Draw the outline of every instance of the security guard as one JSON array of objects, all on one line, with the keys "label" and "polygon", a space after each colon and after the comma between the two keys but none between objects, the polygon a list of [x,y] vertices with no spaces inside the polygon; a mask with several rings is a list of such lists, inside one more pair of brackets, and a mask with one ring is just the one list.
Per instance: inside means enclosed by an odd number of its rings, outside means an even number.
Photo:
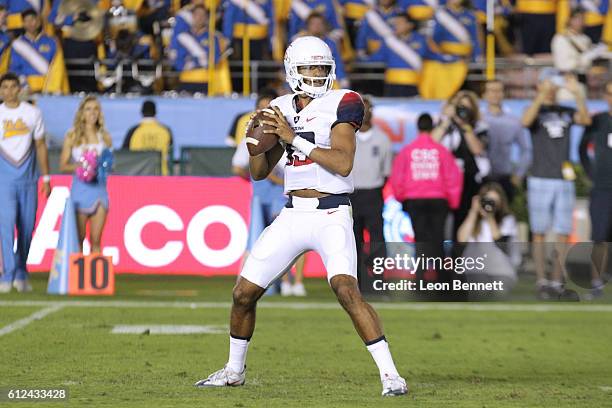
[{"label": "security guard", "polygon": [[173,140],[171,130],[156,119],[156,106],[154,102],[150,100],[146,100],[143,104],[141,110],[143,118],[140,123],[129,130],[121,148],[135,151],[146,150],[160,151],[162,157],[161,166],[161,174],[165,176],[169,174],[169,161],[173,158],[171,157]]}]

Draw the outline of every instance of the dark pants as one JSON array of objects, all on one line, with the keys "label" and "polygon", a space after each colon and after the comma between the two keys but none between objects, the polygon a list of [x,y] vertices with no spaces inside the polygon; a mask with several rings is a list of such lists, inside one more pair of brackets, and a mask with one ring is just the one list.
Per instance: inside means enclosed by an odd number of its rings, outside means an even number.
[{"label": "dark pants", "polygon": [[[445,199],[416,199],[403,201],[403,209],[409,214],[414,232],[415,244],[415,255],[424,257],[425,259],[430,258],[442,259],[444,256],[444,249],[443,245],[446,219],[449,211],[448,204]],[[417,281],[427,281],[446,282],[451,280],[451,273],[441,269],[437,269],[433,263],[429,265],[423,265],[416,270],[416,277]],[[443,297],[445,293],[423,293],[425,298],[438,297]]]},{"label": "dark pants", "polygon": [[[353,213],[353,227],[356,241],[358,261],[358,276],[362,276],[364,261],[367,266],[373,257],[384,257],[386,253],[383,231],[383,222],[382,213],[384,203],[382,193],[382,188],[377,188],[373,189],[356,189],[350,197]],[[369,248],[364,248],[364,241],[363,232],[365,228],[370,234]]]},{"label": "dark pants", "polygon": [[414,232],[415,243],[428,243],[441,244],[444,240],[444,232],[446,219],[449,211],[448,204],[445,199],[416,199],[412,200],[407,200],[403,202],[403,209],[409,214]]},{"label": "dark pants", "polygon": [[551,52],[551,42],[556,30],[556,14],[522,14],[520,27],[522,50],[526,55],[531,55]]},{"label": "dark pants", "polygon": [[484,182],[496,182],[501,186],[505,193],[510,204],[513,202],[516,193],[516,189],[514,185],[511,180],[511,175],[490,175],[485,178]]},{"label": "dark pants", "polygon": [[592,240],[595,242],[612,242],[612,190],[596,189],[594,188],[591,192],[589,210],[590,208],[590,213],[592,229]]},{"label": "dark pants", "polygon": [[405,85],[385,84],[384,89],[384,95],[387,97],[409,97],[418,96],[418,90],[416,86],[412,85]]}]

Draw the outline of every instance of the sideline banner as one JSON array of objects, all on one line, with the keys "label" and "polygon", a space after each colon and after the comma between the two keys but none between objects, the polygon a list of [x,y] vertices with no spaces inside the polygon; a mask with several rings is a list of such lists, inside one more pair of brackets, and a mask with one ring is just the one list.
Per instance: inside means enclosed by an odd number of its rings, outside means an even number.
[{"label": "sideline banner", "polygon": [[[110,209],[102,239],[104,256],[111,256],[116,273],[214,275],[232,275],[238,273],[242,256],[246,248],[250,216],[251,184],[237,177],[225,178],[121,176],[110,176],[109,183]],[[62,215],[71,184],[71,176],[53,176],[51,182],[53,190],[48,200],[39,195],[37,224],[28,259],[29,271],[49,271],[58,242]],[[309,276],[326,276],[319,256],[311,252],[308,259],[305,274]]]}]

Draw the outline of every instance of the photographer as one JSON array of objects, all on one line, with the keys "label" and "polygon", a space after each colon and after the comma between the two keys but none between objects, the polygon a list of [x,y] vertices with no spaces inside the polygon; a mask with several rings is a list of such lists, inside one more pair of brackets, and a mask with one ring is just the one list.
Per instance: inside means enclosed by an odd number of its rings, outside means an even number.
[{"label": "photographer", "polygon": [[482,282],[503,281],[505,290],[510,289],[516,282],[516,267],[520,262],[520,254],[516,251],[517,247],[508,245],[515,240],[518,232],[517,223],[509,208],[509,204],[505,192],[499,183],[489,182],[482,186],[478,194],[473,197],[471,208],[467,217],[459,229],[458,236],[458,241],[467,243],[462,256],[474,258],[481,257],[486,257],[485,268],[482,270],[474,270],[466,271],[466,278],[468,282]]},{"label": "photographer", "polygon": [[488,175],[490,168],[490,163],[486,154],[488,142],[487,127],[480,119],[478,100],[476,94],[470,91],[461,91],[452,97],[444,108],[442,119],[432,133],[433,138],[438,141],[453,153],[458,166],[463,172],[463,190],[459,207],[454,212],[454,218],[453,237],[456,237],[457,231],[465,219],[470,209],[472,198],[476,195],[484,177]]},{"label": "photographer", "polygon": [[506,195],[502,187],[497,183],[491,182],[485,184],[480,190],[478,195],[473,197],[471,207],[467,217],[459,229],[458,234],[458,242],[508,242],[513,240],[517,234],[517,224],[515,218],[510,212],[509,205]]}]

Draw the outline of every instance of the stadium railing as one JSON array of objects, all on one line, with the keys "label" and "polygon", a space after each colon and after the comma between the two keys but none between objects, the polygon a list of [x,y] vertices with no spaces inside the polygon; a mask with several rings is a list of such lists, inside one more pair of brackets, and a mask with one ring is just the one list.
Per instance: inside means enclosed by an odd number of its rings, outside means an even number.
[{"label": "stadium railing", "polygon": [[[95,63],[99,66],[123,66],[120,72],[113,73],[112,70],[95,70],[91,59],[67,59],[66,63],[70,66],[68,74],[75,77],[95,76],[99,82],[108,81],[110,91],[120,93],[117,89],[117,75],[125,81],[139,82],[143,93],[172,89],[172,84],[177,81],[179,73],[174,71],[169,60],[157,61],[146,59],[130,61],[103,60]],[[529,98],[534,95],[539,70],[553,65],[552,57],[548,55],[529,57],[518,55],[510,58],[496,58],[495,65],[497,77],[506,83],[509,98]],[[381,96],[385,65],[381,63],[351,62],[347,67],[347,75],[355,89],[367,90],[377,96]],[[254,92],[266,81],[278,80],[283,67],[282,63],[275,61],[250,61],[250,85]],[[612,67],[612,60],[608,61],[603,60],[598,62],[590,74],[589,87],[589,98],[601,97],[601,84],[608,80]],[[474,88],[486,80],[485,70],[486,66],[482,60],[470,63],[467,80],[468,88]],[[232,78],[242,78],[243,73],[241,61],[229,61]],[[132,64],[139,69],[132,69]],[[122,91],[129,92],[129,88]],[[162,79],[166,85],[161,84]]]}]

